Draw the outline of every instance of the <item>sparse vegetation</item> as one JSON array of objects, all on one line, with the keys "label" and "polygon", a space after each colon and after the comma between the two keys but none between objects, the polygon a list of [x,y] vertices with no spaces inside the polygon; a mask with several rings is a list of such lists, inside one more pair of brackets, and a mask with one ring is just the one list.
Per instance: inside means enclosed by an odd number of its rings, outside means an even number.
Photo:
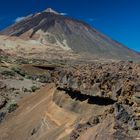
[{"label": "sparse vegetation", "polygon": [[5,70],[1,72],[1,75],[8,76],[12,76],[13,77],[17,74],[13,71],[7,70]]},{"label": "sparse vegetation", "polygon": [[42,71],[38,68],[35,69],[33,66],[34,69],[33,70],[31,65],[31,70],[28,71],[30,72],[27,72],[21,68],[17,67],[13,67],[12,69],[13,71],[21,76],[23,76],[19,79],[22,80],[24,80],[22,77],[26,77],[24,78],[29,79],[43,83],[48,83],[51,76],[50,75],[47,71],[48,70],[42,70]]},{"label": "sparse vegetation", "polygon": [[35,80],[42,83],[48,83],[49,81],[50,75],[26,75],[27,80],[28,79]]},{"label": "sparse vegetation", "polygon": [[37,86],[32,86],[31,88],[32,92],[34,92],[39,89]]},{"label": "sparse vegetation", "polygon": [[8,113],[10,113],[16,110],[18,106],[16,102],[14,101],[12,101],[8,103],[7,108]]},{"label": "sparse vegetation", "polygon": [[22,81],[25,79],[21,77],[18,79]]},{"label": "sparse vegetation", "polygon": [[11,69],[20,75],[24,77],[25,77],[26,73],[25,71],[17,67],[14,67]]}]

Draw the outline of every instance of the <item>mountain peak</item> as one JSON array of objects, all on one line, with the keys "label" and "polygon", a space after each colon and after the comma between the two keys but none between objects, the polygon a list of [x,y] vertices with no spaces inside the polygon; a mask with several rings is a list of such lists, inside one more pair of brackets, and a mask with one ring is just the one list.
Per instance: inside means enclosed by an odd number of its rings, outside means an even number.
[{"label": "mountain peak", "polygon": [[24,19],[24,22],[21,21],[1,31],[0,34],[1,35],[15,36],[23,38],[30,40],[34,40],[40,43],[47,45],[55,45],[61,48],[66,50],[70,50],[70,49],[74,52],[82,53],[86,54],[90,54],[94,56],[99,58],[103,58],[127,60],[138,60],[140,59],[140,55],[117,42],[104,35],[98,31],[87,24],[78,20],[76,20],[72,18],[59,16],[59,15],[63,15],[61,14],[50,8],[49,8],[44,11],[40,13],[38,13],[28,18]]},{"label": "mountain peak", "polygon": [[48,8],[44,11],[48,13],[53,13],[58,15],[60,14],[51,8]]}]

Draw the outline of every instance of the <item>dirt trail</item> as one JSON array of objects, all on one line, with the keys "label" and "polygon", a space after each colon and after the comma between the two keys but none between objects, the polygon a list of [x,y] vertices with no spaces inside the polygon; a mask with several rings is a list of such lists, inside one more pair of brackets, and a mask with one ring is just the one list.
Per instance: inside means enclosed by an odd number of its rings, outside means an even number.
[{"label": "dirt trail", "polygon": [[[50,84],[43,88],[37,92],[29,96],[22,99],[19,103],[19,108],[13,113],[8,116],[4,122],[0,125],[0,131],[1,137],[0,135],[0,140],[44,140],[42,139],[49,140],[53,139],[52,140],[61,138],[61,137],[66,135],[71,132],[70,131],[74,121],[77,119],[78,115],[75,113],[69,112],[59,107],[52,101],[52,97],[55,90],[56,90],[54,85]],[[61,130],[58,132],[57,128]]]}]

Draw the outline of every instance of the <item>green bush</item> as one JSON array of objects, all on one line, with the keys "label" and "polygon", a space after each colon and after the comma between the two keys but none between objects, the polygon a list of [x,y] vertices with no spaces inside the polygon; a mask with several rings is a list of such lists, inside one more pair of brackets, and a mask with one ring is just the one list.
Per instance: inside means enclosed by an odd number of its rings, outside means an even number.
[{"label": "green bush", "polygon": [[1,74],[5,76],[15,76],[16,75],[15,72],[8,70],[4,70],[6,71],[2,71]]},{"label": "green bush", "polygon": [[12,101],[13,102],[10,102],[7,106],[8,113],[10,113],[16,110],[18,106],[16,102]]},{"label": "green bush", "polygon": [[24,77],[26,76],[24,75],[27,75],[25,71],[17,67],[13,67],[12,70],[18,74]]},{"label": "green bush", "polygon": [[31,88],[32,92],[34,92],[39,89],[37,86],[32,86]]}]

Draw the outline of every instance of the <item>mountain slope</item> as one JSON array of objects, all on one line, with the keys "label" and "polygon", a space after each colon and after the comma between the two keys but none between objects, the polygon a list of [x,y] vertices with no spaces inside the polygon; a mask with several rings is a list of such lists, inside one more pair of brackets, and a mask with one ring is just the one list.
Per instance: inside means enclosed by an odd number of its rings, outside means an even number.
[{"label": "mountain slope", "polygon": [[16,36],[29,40],[30,39],[40,42],[43,44],[48,45],[53,44],[60,46],[62,49],[67,50],[72,50],[78,53],[86,53],[91,54],[97,57],[108,58],[125,59],[129,60],[134,59],[140,59],[140,55],[136,52],[131,50],[117,42],[111,39],[99,32],[95,29],[91,27],[87,24],[81,21],[77,20],[67,17],[61,15],[57,12],[49,8],[49,9],[46,10],[40,13],[35,14],[28,16],[24,19],[21,21],[7,28],[0,32],[1,35]]}]

